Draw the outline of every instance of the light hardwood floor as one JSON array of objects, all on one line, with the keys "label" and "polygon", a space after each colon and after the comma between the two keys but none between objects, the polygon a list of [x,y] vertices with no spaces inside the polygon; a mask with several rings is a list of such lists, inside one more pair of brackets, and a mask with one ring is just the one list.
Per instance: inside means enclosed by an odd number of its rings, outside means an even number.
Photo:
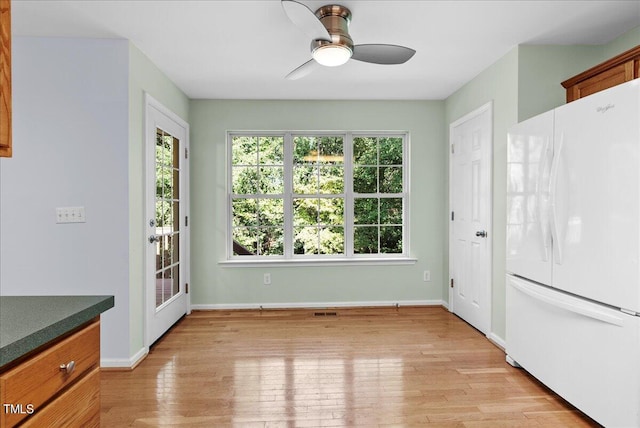
[{"label": "light hardwood floor", "polygon": [[198,311],[183,319],[155,345],[145,360],[132,372],[105,372],[101,373],[102,427],[215,427],[418,426],[441,427],[581,427],[597,425],[524,372],[506,364],[504,352],[493,345],[481,334],[441,307],[401,307],[358,309],[240,311]]}]

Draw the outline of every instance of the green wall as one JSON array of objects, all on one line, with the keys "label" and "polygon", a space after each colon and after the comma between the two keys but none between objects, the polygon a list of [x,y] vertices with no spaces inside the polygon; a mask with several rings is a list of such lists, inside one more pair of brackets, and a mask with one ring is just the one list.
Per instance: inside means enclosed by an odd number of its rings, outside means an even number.
[{"label": "green wall", "polygon": [[601,62],[602,46],[542,46],[520,45],[518,51],[518,121],[522,121],[566,103],[566,90],[562,87],[561,82],[591,67],[595,64]]},{"label": "green wall", "polygon": [[[491,333],[504,339],[505,325],[504,319],[505,295],[505,231],[506,201],[504,196],[506,191],[506,134],[509,127],[517,122],[518,78],[518,48],[514,48],[502,58],[481,73],[448,98],[445,103],[446,124],[449,124],[492,100],[493,102],[493,212],[492,297],[492,308]],[[448,199],[443,206],[445,213],[449,212]],[[449,291],[446,287],[442,292],[448,301]],[[448,135],[443,144],[448,145]],[[447,150],[447,167],[449,162]]]},{"label": "green wall", "polygon": [[602,62],[636,46],[640,45],[640,25],[622,35],[603,47],[601,57],[598,62]]},{"label": "green wall", "polygon": [[144,281],[145,257],[144,252],[146,248],[145,231],[144,193],[145,173],[144,160],[145,148],[144,144],[145,136],[145,91],[187,122],[189,118],[189,101],[185,94],[158,69],[137,47],[129,42],[129,208],[129,257],[130,273],[129,277],[130,303],[130,346],[133,355],[144,347],[144,325],[145,321],[144,300]]},{"label": "green wall", "polygon": [[[191,291],[191,301],[195,308],[278,306],[298,306],[328,304],[442,303],[442,290],[448,277],[444,251],[447,239],[446,214],[442,208],[446,203],[446,156],[444,103],[440,101],[266,101],[192,100],[190,106],[191,144]],[[410,238],[411,256],[417,259],[416,264],[383,266],[290,266],[232,267],[220,264],[226,257],[226,134],[228,130],[387,130],[410,132]],[[265,272],[271,273],[272,284],[264,287],[262,279]],[[430,270],[432,281],[422,282],[422,270]]]},{"label": "green wall", "polygon": [[604,61],[640,44],[640,27],[636,27],[606,45],[592,46],[544,46],[522,45],[518,47],[518,121],[521,121],[564,104],[566,100],[566,91],[560,83]]}]

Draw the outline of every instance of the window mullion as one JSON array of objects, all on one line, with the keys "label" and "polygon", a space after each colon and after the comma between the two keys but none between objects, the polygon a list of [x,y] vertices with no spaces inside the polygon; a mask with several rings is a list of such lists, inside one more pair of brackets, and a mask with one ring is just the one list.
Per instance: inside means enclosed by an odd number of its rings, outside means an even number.
[{"label": "window mullion", "polygon": [[345,143],[343,148],[344,156],[344,206],[345,214],[344,212],[345,253],[346,257],[352,257],[354,253],[353,248],[353,208],[354,204],[353,191],[353,162],[352,158],[353,154],[353,134],[349,132],[345,136]]},{"label": "window mullion", "polygon": [[226,166],[227,172],[226,176],[227,186],[227,219],[226,217],[227,225],[227,242],[226,246],[228,259],[233,256],[233,212],[232,208],[233,194],[233,184],[232,173],[233,175],[232,137],[232,133],[227,133],[227,160]]},{"label": "window mullion", "polygon": [[288,259],[293,257],[293,185],[293,140],[291,132],[284,135],[284,193],[283,197],[284,223],[284,257]]}]

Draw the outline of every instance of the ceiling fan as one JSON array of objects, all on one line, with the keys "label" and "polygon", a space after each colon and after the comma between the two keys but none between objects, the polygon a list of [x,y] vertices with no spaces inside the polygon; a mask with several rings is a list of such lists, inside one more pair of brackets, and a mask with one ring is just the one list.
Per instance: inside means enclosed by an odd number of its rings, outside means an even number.
[{"label": "ceiling fan", "polygon": [[348,32],[348,28],[352,15],[349,9],[340,5],[326,5],[319,8],[315,13],[305,5],[293,0],[281,0],[282,7],[289,19],[311,38],[311,49],[312,59],[303,64],[288,74],[285,78],[295,80],[307,75],[320,65],[327,66],[338,66],[346,63],[349,59],[378,64],[401,64],[407,62],[417,51],[407,47],[387,44],[369,44],[355,45]]}]

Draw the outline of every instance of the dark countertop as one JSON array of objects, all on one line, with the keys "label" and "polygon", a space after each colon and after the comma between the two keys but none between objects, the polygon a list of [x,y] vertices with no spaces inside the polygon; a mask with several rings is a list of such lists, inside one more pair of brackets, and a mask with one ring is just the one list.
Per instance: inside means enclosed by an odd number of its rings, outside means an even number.
[{"label": "dark countertop", "polygon": [[18,359],[37,348],[80,326],[114,306],[114,296],[0,296],[0,368]]}]

